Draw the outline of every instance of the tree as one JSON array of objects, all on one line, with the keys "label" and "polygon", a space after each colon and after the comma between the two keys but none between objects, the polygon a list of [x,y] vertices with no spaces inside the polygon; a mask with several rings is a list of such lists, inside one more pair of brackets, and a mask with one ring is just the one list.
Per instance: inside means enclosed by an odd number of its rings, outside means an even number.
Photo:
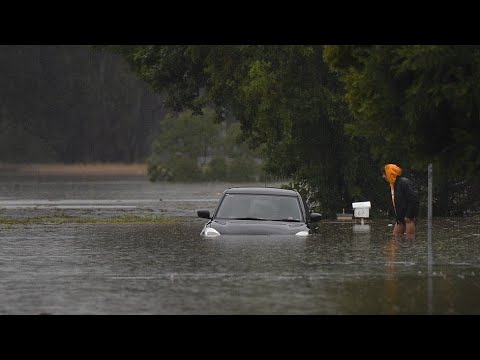
[{"label": "tree", "polygon": [[[291,186],[299,187],[306,183],[316,208],[327,215],[349,206],[353,200],[361,200],[375,193],[370,183],[365,184],[355,176],[364,174],[364,169],[373,167],[367,152],[361,150],[366,146],[361,142],[353,142],[344,133],[343,126],[350,115],[344,101],[341,84],[324,62],[322,46],[251,46],[247,45],[231,46],[117,46],[108,48],[123,55],[135,71],[159,93],[168,94],[167,104],[173,110],[188,108],[198,113],[205,104],[213,104],[218,122],[231,115],[241,123],[242,138],[252,149],[261,148],[266,170],[275,177],[292,179]],[[374,174],[378,176],[378,166],[374,165]]]},{"label": "tree", "polygon": [[259,177],[258,170],[255,164],[256,154],[243,143],[238,143],[239,127],[238,121],[229,124],[225,121],[221,123],[214,122],[214,112],[210,109],[203,109],[201,115],[196,115],[191,111],[186,111],[179,113],[169,113],[160,124],[158,132],[152,146],[152,153],[148,160],[148,171],[150,180],[195,181],[203,180],[252,181]]},{"label": "tree", "polygon": [[368,140],[374,158],[386,162],[398,162],[414,169],[426,169],[427,163],[435,163],[436,185],[439,194],[438,213],[445,214],[449,213],[452,185],[462,180],[476,181],[480,170],[480,143],[476,137],[480,130],[480,100],[478,86],[480,75],[480,46],[419,45],[401,46],[350,46],[332,45],[326,46],[325,59],[331,68],[339,74],[345,86],[347,103],[353,115],[353,119],[345,125],[348,133],[355,137],[360,137]]}]

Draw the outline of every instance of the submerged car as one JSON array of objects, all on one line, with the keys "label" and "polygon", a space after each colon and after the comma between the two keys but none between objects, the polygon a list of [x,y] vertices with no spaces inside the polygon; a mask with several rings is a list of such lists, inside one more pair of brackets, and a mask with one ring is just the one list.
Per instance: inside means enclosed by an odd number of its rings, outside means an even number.
[{"label": "submerged car", "polygon": [[270,187],[235,187],[224,190],[212,215],[209,210],[198,210],[197,215],[202,218],[210,219],[199,234],[206,237],[213,237],[221,235],[287,235],[306,236],[313,233],[312,223],[320,221],[321,214],[309,212],[305,202],[297,191]]}]

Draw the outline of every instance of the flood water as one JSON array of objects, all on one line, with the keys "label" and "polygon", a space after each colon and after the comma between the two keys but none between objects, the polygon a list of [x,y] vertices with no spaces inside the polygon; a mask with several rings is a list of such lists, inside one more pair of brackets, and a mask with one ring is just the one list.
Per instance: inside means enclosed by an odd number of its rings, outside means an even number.
[{"label": "flood water", "polygon": [[196,218],[196,210],[202,208],[213,210],[222,191],[227,187],[239,184],[152,184],[147,179],[135,177],[115,178],[81,178],[0,176],[0,218],[23,218],[59,214],[79,217],[150,216],[179,218],[175,223],[114,223],[0,225],[0,314],[320,314],[480,314],[480,222],[478,218],[455,218],[433,219],[431,265],[428,264],[427,221],[420,219],[416,240],[392,239],[392,228],[385,219],[370,219],[364,227],[350,222],[321,221],[318,234],[305,238],[265,236],[202,238],[198,235],[206,219]]}]

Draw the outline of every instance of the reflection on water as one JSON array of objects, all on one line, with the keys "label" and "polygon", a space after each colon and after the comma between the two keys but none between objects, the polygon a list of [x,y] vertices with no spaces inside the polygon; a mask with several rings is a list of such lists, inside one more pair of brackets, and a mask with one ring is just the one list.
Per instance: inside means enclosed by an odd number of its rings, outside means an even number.
[{"label": "reflection on water", "polygon": [[385,281],[385,305],[387,305],[388,312],[398,312],[396,291],[397,293],[397,280],[395,272],[395,266],[397,247],[397,239],[393,238],[387,241],[386,252],[386,257],[387,275]]},{"label": "reflection on water", "polygon": [[[282,236],[238,236],[203,239],[198,235],[205,221],[195,216],[196,209],[216,206],[209,200],[217,197],[228,184],[151,184],[144,180],[56,183],[50,179],[48,184],[29,181],[15,186],[8,182],[0,182],[0,200],[13,202],[37,199],[72,205],[108,205],[111,200],[137,207],[131,211],[137,214],[149,206],[156,211],[162,206],[159,199],[198,200],[170,202],[163,213],[179,215],[184,220],[179,223],[23,225],[8,226],[0,224],[0,273],[0,314],[290,314],[428,314],[427,222],[420,219],[416,240],[393,238],[387,220],[374,219],[361,228],[352,223],[321,221],[318,234],[305,238]],[[480,314],[480,227],[478,219],[433,219],[432,314]],[[49,209],[2,209],[0,216],[29,216]],[[99,209],[101,215],[110,214],[118,210]],[[90,199],[107,202],[85,202]]]}]

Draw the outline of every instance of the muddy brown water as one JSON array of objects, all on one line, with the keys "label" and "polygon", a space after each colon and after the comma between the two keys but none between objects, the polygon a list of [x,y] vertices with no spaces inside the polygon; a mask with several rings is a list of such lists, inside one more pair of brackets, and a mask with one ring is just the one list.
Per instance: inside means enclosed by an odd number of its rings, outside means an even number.
[{"label": "muddy brown water", "polygon": [[478,218],[450,218],[434,219],[432,235],[432,266],[427,266],[427,222],[420,219],[416,240],[393,239],[388,221],[384,219],[370,219],[365,228],[350,222],[321,221],[318,234],[305,238],[265,236],[202,238],[198,235],[205,221],[197,217],[195,211],[200,208],[213,209],[220,194],[227,187],[240,184],[215,183],[207,184],[153,184],[141,177],[50,177],[0,176],[0,217],[20,218],[58,214],[81,217],[144,216],[174,217],[180,220],[174,223],[64,224],[0,225],[0,314],[321,314],[480,314],[480,226]]}]

